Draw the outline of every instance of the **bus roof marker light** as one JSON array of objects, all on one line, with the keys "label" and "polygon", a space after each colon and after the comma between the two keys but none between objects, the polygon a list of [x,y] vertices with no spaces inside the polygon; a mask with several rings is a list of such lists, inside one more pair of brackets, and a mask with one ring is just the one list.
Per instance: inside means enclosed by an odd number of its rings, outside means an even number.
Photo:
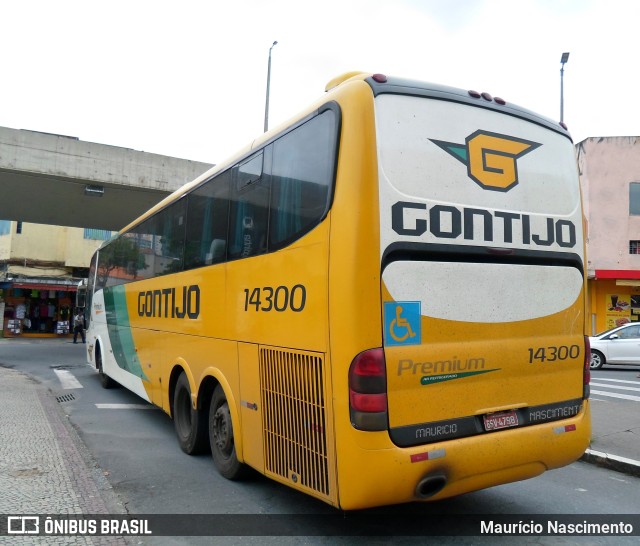
[{"label": "bus roof marker light", "polygon": [[493,98],[490,94],[486,92],[482,92],[481,95],[482,98],[487,101],[490,102],[494,99]]},{"label": "bus roof marker light", "polygon": [[502,105],[506,105],[506,101],[503,99],[499,97],[494,97],[494,101],[498,104]]},{"label": "bus roof marker light", "polygon": [[386,75],[378,73],[374,74],[373,73],[372,79],[378,83],[387,83],[388,79]]},{"label": "bus roof marker light", "polygon": [[481,94],[478,92],[474,90],[469,90],[468,93],[471,97],[476,98],[481,98]]}]

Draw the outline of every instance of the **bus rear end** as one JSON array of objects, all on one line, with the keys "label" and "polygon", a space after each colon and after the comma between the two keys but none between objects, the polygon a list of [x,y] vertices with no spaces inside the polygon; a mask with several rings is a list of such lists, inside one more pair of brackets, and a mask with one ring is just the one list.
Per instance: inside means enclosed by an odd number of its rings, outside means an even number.
[{"label": "bus rear end", "polygon": [[[362,482],[362,491],[340,500],[360,505],[373,495],[385,503],[442,498],[498,484],[528,478],[577,460],[588,445],[590,434],[588,402],[588,349],[585,336],[585,263],[581,196],[572,142],[564,129],[528,112],[481,95],[381,78],[379,82],[368,80],[374,92],[380,216],[380,281],[382,348],[364,352],[352,362],[349,379],[351,423],[358,433],[382,434],[388,440],[370,443],[369,455],[392,476],[393,486],[371,489]],[[369,441],[359,436],[361,448]]]}]

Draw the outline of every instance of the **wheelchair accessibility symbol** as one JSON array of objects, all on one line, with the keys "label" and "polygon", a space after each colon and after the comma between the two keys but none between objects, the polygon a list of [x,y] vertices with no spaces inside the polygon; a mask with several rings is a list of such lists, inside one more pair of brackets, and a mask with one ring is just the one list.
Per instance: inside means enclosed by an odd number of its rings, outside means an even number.
[{"label": "wheelchair accessibility symbol", "polygon": [[421,343],[421,302],[384,302],[385,345],[417,345]]}]

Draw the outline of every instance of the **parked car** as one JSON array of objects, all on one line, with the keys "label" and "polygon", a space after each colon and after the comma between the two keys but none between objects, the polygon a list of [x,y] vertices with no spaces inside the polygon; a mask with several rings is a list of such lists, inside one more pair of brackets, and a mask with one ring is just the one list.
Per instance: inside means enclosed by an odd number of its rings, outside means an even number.
[{"label": "parked car", "polygon": [[590,337],[591,352],[590,369],[600,369],[603,365],[608,364],[640,365],[640,323],[627,323]]}]

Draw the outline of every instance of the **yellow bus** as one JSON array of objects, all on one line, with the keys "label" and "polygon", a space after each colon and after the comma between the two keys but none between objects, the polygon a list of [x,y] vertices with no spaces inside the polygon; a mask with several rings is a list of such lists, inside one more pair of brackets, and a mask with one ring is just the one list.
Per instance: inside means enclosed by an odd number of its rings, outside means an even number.
[{"label": "yellow bus", "polygon": [[275,480],[345,510],[447,497],[535,476],[577,460],[590,442],[589,351],[585,334],[585,258],[581,197],[573,145],[565,127],[490,95],[374,74],[349,73],[329,82],[324,96],[293,120],[263,135],[240,153],[172,194],[104,244],[92,259],[87,293],[88,357],[106,388],[116,381],[172,416],[180,446],[188,454],[210,450],[217,470],[228,479],[239,479],[249,467]]}]

